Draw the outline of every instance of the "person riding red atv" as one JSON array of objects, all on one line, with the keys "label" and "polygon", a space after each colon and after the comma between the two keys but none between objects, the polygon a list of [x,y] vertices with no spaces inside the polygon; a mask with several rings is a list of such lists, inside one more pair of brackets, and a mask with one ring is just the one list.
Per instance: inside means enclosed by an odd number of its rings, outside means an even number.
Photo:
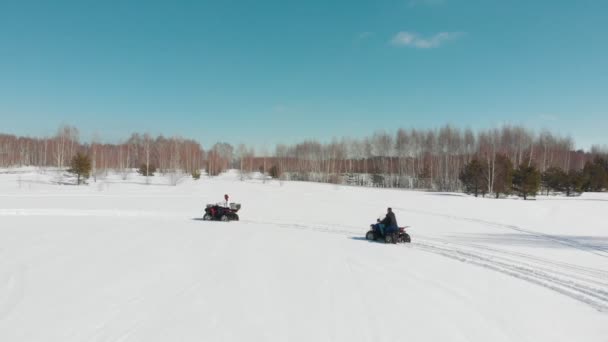
[{"label": "person riding red atv", "polygon": [[224,204],[207,204],[203,218],[203,220],[208,221],[214,220],[219,221],[238,221],[239,217],[237,213],[241,208],[241,204],[236,203]]}]

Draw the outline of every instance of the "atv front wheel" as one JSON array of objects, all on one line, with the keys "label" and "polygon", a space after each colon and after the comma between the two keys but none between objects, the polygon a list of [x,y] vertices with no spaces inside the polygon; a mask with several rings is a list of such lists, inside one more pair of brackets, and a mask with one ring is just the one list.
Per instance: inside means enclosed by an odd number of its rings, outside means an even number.
[{"label": "atv front wheel", "polygon": [[222,215],[220,219],[222,222],[226,222],[230,220],[229,219],[227,215]]},{"label": "atv front wheel", "polygon": [[208,221],[210,221],[212,218],[210,214],[206,214],[203,216],[203,220]]},{"label": "atv front wheel", "polygon": [[390,234],[386,234],[385,237],[385,243],[394,243],[394,237]]},{"label": "atv front wheel", "polygon": [[371,241],[375,240],[375,235],[373,231],[368,231],[366,234],[366,240],[370,240]]}]

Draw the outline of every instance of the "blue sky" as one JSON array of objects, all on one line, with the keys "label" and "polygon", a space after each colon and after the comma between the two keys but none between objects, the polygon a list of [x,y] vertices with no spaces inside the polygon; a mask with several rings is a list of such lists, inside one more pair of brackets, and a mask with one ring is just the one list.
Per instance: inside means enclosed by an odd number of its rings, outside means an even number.
[{"label": "blue sky", "polygon": [[379,129],[430,128],[450,123],[460,127],[485,128],[507,123],[522,124],[537,130],[545,128],[574,138],[580,148],[594,143],[608,144],[608,39],[608,1],[429,0],[351,1],[113,1],[56,1],[0,0],[0,132],[37,136],[53,134],[61,122],[78,126],[83,140],[89,140],[95,132],[110,142],[126,137],[133,131],[182,135],[200,140],[205,147],[218,140],[252,143],[261,146],[304,139],[368,135]]}]

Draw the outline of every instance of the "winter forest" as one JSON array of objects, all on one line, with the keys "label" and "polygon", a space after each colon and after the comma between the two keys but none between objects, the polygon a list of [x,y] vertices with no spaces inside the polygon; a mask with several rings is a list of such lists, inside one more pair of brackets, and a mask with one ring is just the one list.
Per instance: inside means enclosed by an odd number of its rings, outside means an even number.
[{"label": "winter forest", "polygon": [[105,176],[109,170],[125,174],[136,169],[151,175],[155,172],[168,173],[197,174],[201,169],[211,176],[217,175],[230,168],[239,169],[243,179],[255,171],[273,178],[281,179],[391,188],[423,189],[441,191],[463,191],[477,195],[518,193],[526,197],[528,189],[532,195],[539,191],[562,192],[569,195],[587,191],[604,191],[608,186],[608,151],[606,147],[594,146],[588,151],[574,149],[574,141],[570,138],[555,135],[547,131],[536,133],[521,126],[503,126],[495,129],[476,131],[448,126],[430,130],[399,129],[395,132],[380,131],[360,139],[342,138],[323,143],[312,139],[291,145],[276,144],[272,153],[260,153],[245,144],[234,146],[220,141],[206,150],[197,141],[176,136],[168,137],[135,133],[123,142],[115,144],[102,143],[95,139],[83,143],[77,127],[62,125],[54,137],[36,138],[0,134],[0,167],[27,166],[69,168],[75,154],[87,155],[91,162],[90,175],[96,178]]}]

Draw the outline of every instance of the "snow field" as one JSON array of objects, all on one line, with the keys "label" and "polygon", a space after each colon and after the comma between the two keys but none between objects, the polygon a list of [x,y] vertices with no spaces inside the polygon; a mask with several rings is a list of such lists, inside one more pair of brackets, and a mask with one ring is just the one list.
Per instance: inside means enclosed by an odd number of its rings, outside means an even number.
[{"label": "snow field", "polygon": [[[131,175],[126,181],[114,175],[82,187],[56,184],[57,175],[27,169],[0,175],[0,340],[5,341],[399,341],[607,341],[608,331],[608,225],[604,219],[608,203],[607,194],[586,194],[579,198],[541,197],[536,201],[478,199],[460,195],[348,187],[310,183],[248,180],[241,183],[235,173],[195,181],[186,179],[171,187],[158,176],[149,186],[141,176]],[[387,245],[363,240],[367,228],[388,206],[392,206],[401,225],[410,225],[413,244]],[[220,202],[226,192],[243,205],[240,222],[201,222],[203,204]]]}]

